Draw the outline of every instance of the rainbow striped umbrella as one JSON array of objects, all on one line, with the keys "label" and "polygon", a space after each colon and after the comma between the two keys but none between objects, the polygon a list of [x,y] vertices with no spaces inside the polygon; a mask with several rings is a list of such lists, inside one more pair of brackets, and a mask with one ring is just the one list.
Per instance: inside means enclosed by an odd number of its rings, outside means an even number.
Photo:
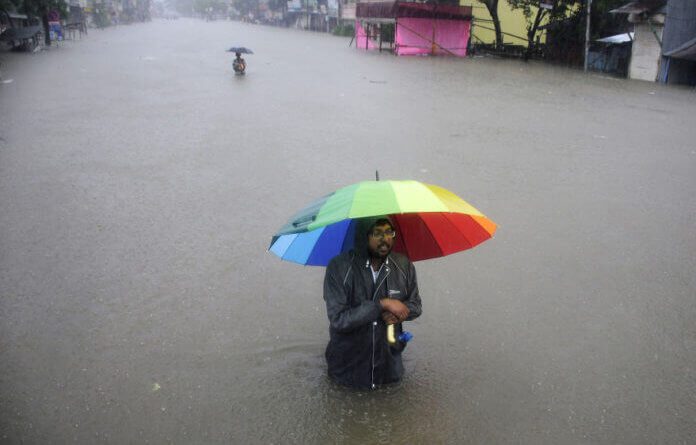
[{"label": "rainbow striped umbrella", "polygon": [[391,218],[398,233],[394,246],[394,251],[403,253],[413,261],[435,258],[472,248],[490,238],[496,230],[496,224],[472,206],[448,190],[437,186],[414,181],[364,181],[340,189],[314,202],[299,212],[274,235],[269,250],[284,260],[306,265],[316,265],[325,266],[335,256],[354,247],[355,230],[357,219],[385,215]]}]

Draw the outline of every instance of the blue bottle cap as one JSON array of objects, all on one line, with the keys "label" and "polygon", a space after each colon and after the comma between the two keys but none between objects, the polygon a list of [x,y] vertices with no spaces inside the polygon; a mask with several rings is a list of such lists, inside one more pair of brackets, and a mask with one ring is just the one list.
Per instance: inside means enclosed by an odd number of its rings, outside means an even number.
[{"label": "blue bottle cap", "polygon": [[413,336],[410,332],[404,331],[406,332],[401,333],[398,338],[399,341],[406,343],[412,339],[413,337]]}]

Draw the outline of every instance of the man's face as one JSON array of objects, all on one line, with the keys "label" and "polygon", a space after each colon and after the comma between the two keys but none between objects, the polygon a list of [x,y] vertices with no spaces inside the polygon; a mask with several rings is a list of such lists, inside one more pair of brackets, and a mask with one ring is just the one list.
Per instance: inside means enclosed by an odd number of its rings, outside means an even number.
[{"label": "man's face", "polygon": [[371,256],[378,258],[386,258],[392,250],[396,233],[389,224],[385,224],[374,226],[368,234],[368,249]]}]

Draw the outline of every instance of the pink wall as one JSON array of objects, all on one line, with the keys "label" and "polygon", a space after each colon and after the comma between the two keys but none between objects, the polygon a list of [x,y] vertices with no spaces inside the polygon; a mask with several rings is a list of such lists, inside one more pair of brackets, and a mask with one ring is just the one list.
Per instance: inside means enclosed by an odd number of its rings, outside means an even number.
[{"label": "pink wall", "polygon": [[[401,55],[423,55],[427,54],[444,55],[454,55],[462,57],[466,56],[466,49],[470,31],[470,21],[415,18],[398,18],[396,32],[396,54]],[[432,44],[433,39],[437,45]]]},{"label": "pink wall", "polygon": [[368,38],[364,29],[361,25],[359,20],[355,20],[356,45],[357,49],[376,49],[377,47],[372,40]]}]

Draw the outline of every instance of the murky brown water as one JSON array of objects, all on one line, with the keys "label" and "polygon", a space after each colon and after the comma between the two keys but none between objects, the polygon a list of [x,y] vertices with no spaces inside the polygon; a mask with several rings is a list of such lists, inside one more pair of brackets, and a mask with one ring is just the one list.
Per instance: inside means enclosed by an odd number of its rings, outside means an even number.
[{"label": "murky brown water", "polygon": [[[692,90],[605,78],[541,65],[488,59],[398,58],[348,49],[349,38],[225,22],[180,20],[91,31],[87,38],[38,54],[1,54],[4,83],[0,92],[0,442],[15,443],[515,443],[689,443],[696,434],[696,230],[696,96]],[[409,328],[416,334],[406,353],[407,378],[399,387],[368,393],[346,391],[327,382],[322,354],[329,334],[321,294],[322,269],[284,263],[265,251],[271,235],[292,213],[311,200],[345,184],[372,178],[376,168],[384,179],[410,178],[435,183],[455,191],[500,224],[496,238],[469,252],[417,265],[425,314]],[[254,48],[246,78],[233,77],[227,48],[235,43]]]}]

